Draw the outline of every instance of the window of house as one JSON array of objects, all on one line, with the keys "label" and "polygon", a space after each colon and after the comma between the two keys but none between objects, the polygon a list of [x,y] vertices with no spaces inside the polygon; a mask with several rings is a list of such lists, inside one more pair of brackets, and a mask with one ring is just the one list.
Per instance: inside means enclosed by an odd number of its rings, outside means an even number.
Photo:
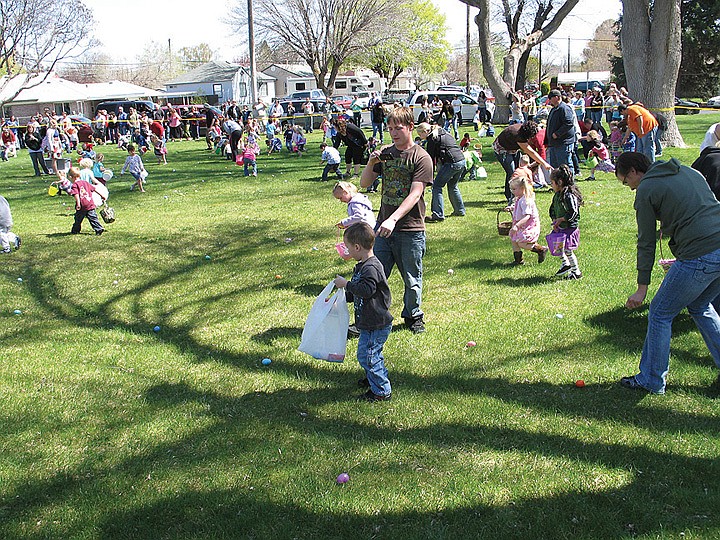
[{"label": "window of house", "polygon": [[223,92],[222,85],[220,84],[213,84],[213,94],[221,98],[223,97]]},{"label": "window of house", "polygon": [[295,90],[301,91],[306,89],[306,84],[303,82],[297,82],[299,83],[295,83]]},{"label": "window of house", "polygon": [[336,81],[335,84],[335,88],[340,90],[347,89],[347,81]]}]

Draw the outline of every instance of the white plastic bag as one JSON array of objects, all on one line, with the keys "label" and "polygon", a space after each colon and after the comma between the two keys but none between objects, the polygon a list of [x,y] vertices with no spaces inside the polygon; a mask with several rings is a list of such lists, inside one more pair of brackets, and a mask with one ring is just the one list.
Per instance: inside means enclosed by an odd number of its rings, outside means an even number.
[{"label": "white plastic bag", "polygon": [[323,290],[316,299],[307,318],[298,350],[306,353],[315,358],[335,362],[343,362],[346,354],[347,336],[349,321],[349,316],[344,289],[338,289],[333,295],[329,296],[334,287],[332,280]]},{"label": "white plastic bag", "polygon": [[484,166],[478,166],[476,170],[476,175],[478,179],[487,179],[488,175],[486,170]]}]

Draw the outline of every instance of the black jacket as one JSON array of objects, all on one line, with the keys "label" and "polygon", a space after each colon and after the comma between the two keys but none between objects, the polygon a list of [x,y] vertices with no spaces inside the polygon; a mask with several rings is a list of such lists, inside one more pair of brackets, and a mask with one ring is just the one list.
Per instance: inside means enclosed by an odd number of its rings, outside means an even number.
[{"label": "black jacket", "polygon": [[709,186],[715,195],[716,199],[720,200],[720,148],[714,147],[708,147],[703,150],[698,158],[693,163],[691,167],[701,173],[705,178]]}]

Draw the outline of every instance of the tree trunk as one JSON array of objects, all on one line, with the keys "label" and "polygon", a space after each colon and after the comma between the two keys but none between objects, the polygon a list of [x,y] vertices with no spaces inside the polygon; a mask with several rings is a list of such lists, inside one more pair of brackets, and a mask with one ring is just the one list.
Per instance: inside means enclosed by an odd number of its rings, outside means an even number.
[{"label": "tree trunk", "polygon": [[631,97],[652,111],[658,111],[665,115],[668,121],[668,127],[663,137],[666,146],[686,147],[677,126],[674,110],[674,91],[677,80],[681,58],[681,23],[680,0],[654,0],[651,8],[651,0],[623,0],[623,17],[620,37],[621,41],[624,69]]},{"label": "tree trunk", "polygon": [[517,71],[517,75],[515,85],[515,90],[523,90],[526,84],[527,80],[527,64],[531,53],[531,49],[527,49],[521,56],[518,63]]},{"label": "tree trunk", "polygon": [[[495,97],[496,110],[494,116],[495,123],[506,123],[509,118],[509,101],[507,96],[515,87],[523,55],[528,55],[533,47],[550,37],[558,28],[567,15],[577,4],[579,0],[566,0],[554,15],[551,21],[541,28],[532,32],[524,38],[514,39],[504,59],[503,75],[501,76],[495,64],[491,44],[491,37],[489,25],[490,15],[489,0],[460,0],[464,3],[480,10],[475,19],[478,28],[483,74]],[[522,80],[524,85],[524,67],[527,62],[526,58],[523,68]]]}]

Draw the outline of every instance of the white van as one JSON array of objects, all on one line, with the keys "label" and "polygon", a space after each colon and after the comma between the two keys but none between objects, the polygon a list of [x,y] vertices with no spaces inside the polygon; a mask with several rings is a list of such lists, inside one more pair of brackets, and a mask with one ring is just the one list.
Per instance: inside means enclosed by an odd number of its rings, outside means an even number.
[{"label": "white van", "polygon": [[[448,91],[429,91],[423,90],[415,93],[407,99],[406,105],[412,109],[416,122],[420,114],[422,102],[426,98],[431,103],[436,95],[442,101],[447,100],[452,102],[456,95],[462,103],[462,115],[463,122],[472,123],[478,104],[476,100],[470,96],[466,94]],[[491,118],[494,111],[494,105],[491,101],[487,101],[486,106]]]}]

